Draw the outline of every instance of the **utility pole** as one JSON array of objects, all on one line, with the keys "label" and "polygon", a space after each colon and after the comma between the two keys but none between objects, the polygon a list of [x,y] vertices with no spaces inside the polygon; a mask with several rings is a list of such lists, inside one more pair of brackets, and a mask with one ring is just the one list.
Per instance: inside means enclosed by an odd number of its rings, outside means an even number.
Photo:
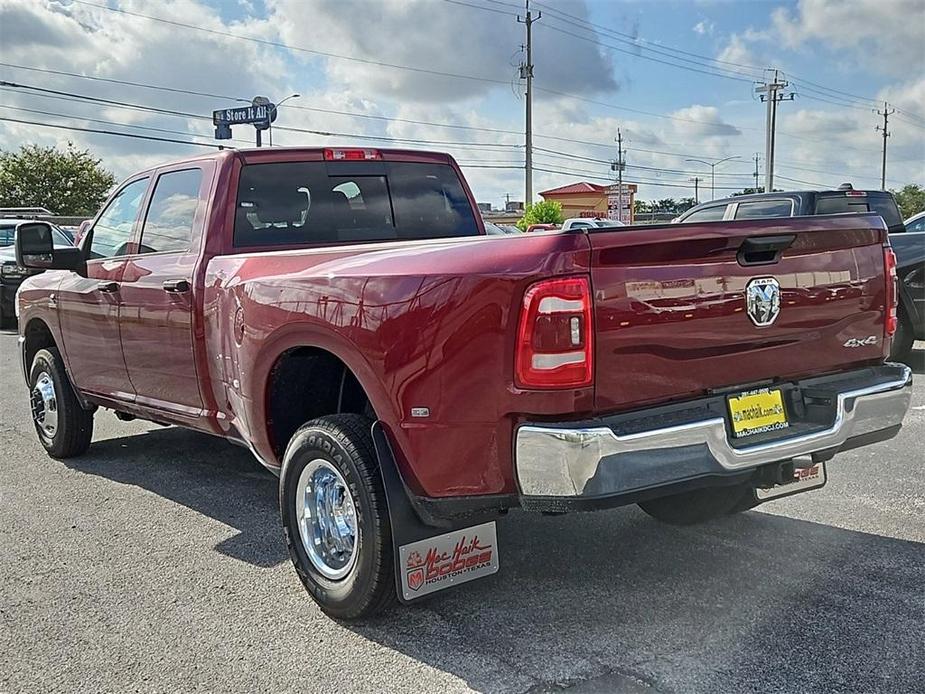
[{"label": "utility pole", "polygon": [[765,192],[773,192],[774,159],[777,104],[784,100],[793,100],[794,96],[792,92],[785,95],[780,91],[789,86],[788,82],[779,79],[779,70],[773,69],[773,79],[756,87],[755,91],[761,94],[760,99],[767,104],[766,123],[766,147]]},{"label": "utility pole", "polygon": [[688,179],[693,182],[695,187],[695,204],[699,204],[699,182],[703,180],[695,175],[695,177]]},{"label": "utility pole", "polygon": [[525,103],[525,206],[532,203],[532,176],[533,170],[532,153],[532,97],[533,93],[532,86],[533,75],[532,48],[532,24],[542,18],[542,12],[537,12],[536,17],[532,13],[529,6],[530,0],[525,0],[525,18],[517,17],[517,22],[525,24],[526,32],[526,61],[520,65],[520,78],[526,80]]},{"label": "utility pole", "polygon": [[895,108],[891,109],[888,108],[888,103],[884,101],[884,107],[882,112],[878,110],[875,112],[883,117],[883,126],[876,126],[874,131],[882,131],[883,144],[882,150],[881,190],[885,191],[887,151],[887,139],[890,135],[888,128],[888,120],[889,116],[895,113]]},{"label": "utility pole", "polygon": [[623,222],[623,202],[624,198],[623,191],[623,172],[625,168],[624,150],[622,146],[622,132],[618,127],[618,135],[615,139],[618,145],[617,158],[611,163],[611,169],[617,172],[618,184],[618,201],[617,220]]},{"label": "utility pole", "polygon": [[755,168],[754,172],[755,186],[755,192],[757,193],[759,190],[759,153],[756,152],[754,156]]}]

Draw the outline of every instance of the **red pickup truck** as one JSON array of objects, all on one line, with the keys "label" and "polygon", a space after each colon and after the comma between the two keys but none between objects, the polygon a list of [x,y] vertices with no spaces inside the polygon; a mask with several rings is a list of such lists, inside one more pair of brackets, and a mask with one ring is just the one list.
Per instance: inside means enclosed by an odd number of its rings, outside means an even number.
[{"label": "red pickup truck", "polygon": [[455,162],[446,154],[366,149],[263,149],[220,152],[140,172],[117,188],[75,249],[58,249],[44,223],[20,223],[15,244],[20,266],[52,270],[26,280],[17,296],[22,356],[38,438],[53,457],[66,458],[88,450],[96,409],[215,434],[245,445],[280,478],[281,515],[293,562],[305,587],[328,614],[345,619],[367,616],[396,598],[405,602],[498,569],[496,519],[515,508],[556,513],[637,503],[657,520],[688,524],[751,508],[769,498],[822,486],[826,464],[837,452],[895,436],[910,404],[911,378],[908,367],[884,362],[896,324],[895,264],[883,221],[872,214],[546,232],[517,236],[486,236],[474,200]]}]

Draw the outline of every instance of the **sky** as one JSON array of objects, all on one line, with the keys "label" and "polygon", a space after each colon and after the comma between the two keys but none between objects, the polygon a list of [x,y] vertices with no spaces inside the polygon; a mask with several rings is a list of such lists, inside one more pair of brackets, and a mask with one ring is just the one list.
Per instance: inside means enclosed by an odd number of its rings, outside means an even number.
[{"label": "sky", "polygon": [[[0,80],[19,86],[0,86],[0,150],[31,143],[88,148],[118,177],[207,149],[194,143],[216,144],[210,112],[264,95],[277,102],[296,92],[279,110],[272,137],[274,146],[360,145],[449,151],[460,163],[478,200],[498,206],[524,197],[524,85],[517,72],[523,57],[525,3],[505,0],[0,0]],[[754,184],[755,154],[763,184],[765,109],[754,89],[777,69],[793,99],[779,104],[774,187],[789,189],[833,187],[848,180],[858,187],[879,188],[882,118],[875,111],[890,105],[887,188],[925,181],[925,0],[805,0],[794,2],[532,0],[534,66],[534,192],[580,181],[608,183],[619,128],[626,148],[624,180],[637,183],[639,199],[693,197],[696,176],[701,202],[711,197],[710,161],[733,157],[715,167],[716,198]],[[254,129],[235,125],[232,146],[252,146]],[[103,130],[177,142],[87,132]]]}]

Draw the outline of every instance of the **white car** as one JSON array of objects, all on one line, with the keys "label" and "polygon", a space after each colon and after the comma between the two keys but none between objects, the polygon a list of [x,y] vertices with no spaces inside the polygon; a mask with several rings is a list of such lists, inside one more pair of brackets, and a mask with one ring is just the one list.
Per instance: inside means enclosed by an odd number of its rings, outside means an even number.
[{"label": "white car", "polygon": [[914,215],[906,220],[905,220],[904,224],[907,232],[921,232],[925,231],[925,211],[923,211]]},{"label": "white car", "polygon": [[625,226],[621,221],[602,218],[569,218],[564,221],[561,227],[562,232],[574,229],[593,228],[605,228],[610,227]]}]

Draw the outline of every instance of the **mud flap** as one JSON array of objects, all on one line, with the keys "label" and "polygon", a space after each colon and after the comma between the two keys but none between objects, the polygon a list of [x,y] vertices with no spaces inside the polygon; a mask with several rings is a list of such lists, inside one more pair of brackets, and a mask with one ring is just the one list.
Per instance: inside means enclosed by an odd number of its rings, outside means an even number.
[{"label": "mud flap", "polygon": [[408,492],[397,469],[390,445],[380,422],[376,421],[372,427],[372,434],[383,480],[391,526],[397,596],[401,602],[407,604],[434,592],[496,573],[499,568],[499,555],[495,520],[473,526],[458,526],[451,529],[435,528],[422,522],[409,501]]}]

